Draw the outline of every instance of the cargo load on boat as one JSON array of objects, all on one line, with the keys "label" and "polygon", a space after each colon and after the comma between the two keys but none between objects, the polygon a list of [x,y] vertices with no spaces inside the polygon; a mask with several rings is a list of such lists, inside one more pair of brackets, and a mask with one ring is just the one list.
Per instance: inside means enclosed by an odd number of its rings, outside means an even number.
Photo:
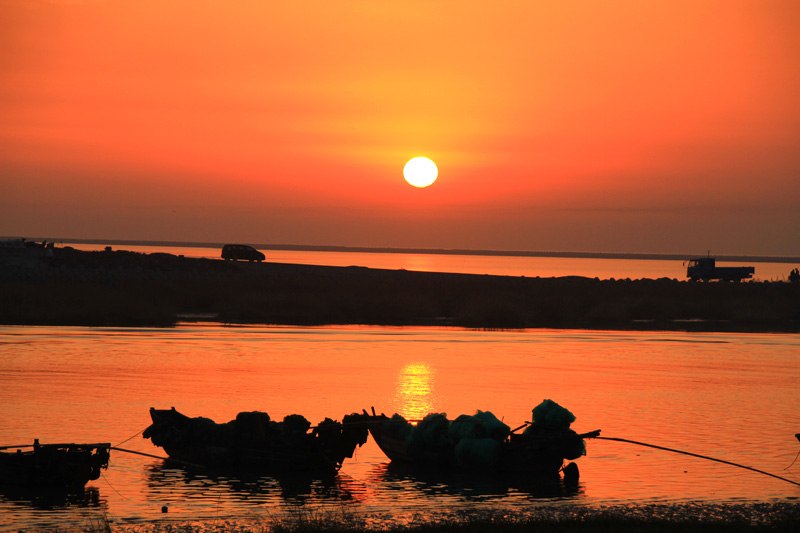
[{"label": "cargo load on boat", "polygon": [[573,461],[586,454],[585,439],[599,436],[600,430],[579,434],[569,427],[577,418],[565,408],[550,400],[545,400],[532,410],[532,420],[513,430],[489,411],[478,411],[473,415],[461,415],[450,421],[444,413],[431,413],[414,425],[397,413],[392,416],[368,414],[361,415],[367,423],[370,433],[386,456],[393,461],[476,470],[484,469],[545,475],[556,474],[564,467],[564,461]]}]

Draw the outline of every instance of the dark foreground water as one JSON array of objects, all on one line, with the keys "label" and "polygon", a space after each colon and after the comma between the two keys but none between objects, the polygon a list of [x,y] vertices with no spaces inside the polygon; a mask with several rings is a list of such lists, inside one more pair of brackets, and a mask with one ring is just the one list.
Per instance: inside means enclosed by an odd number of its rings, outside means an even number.
[{"label": "dark foreground water", "polygon": [[[275,419],[298,412],[314,423],[373,406],[379,411],[418,418],[429,412],[445,412],[451,418],[488,409],[513,428],[530,418],[530,410],[547,397],[558,402],[579,417],[572,427],[580,432],[602,429],[604,436],[624,438],[716,457],[800,481],[800,463],[788,468],[800,449],[794,434],[800,430],[800,335],[587,331],[576,330],[476,331],[456,329],[353,327],[297,328],[235,327],[201,324],[168,329],[0,327],[0,445],[26,444],[38,437],[42,442],[102,442],[157,455],[164,453],[137,434],[149,424],[148,407],[174,407],[186,414],[227,422],[240,411],[263,410]],[[78,527],[108,519],[116,526],[147,527],[166,521],[254,522],[295,512],[355,512],[381,524],[439,518],[442,514],[487,511],[582,513],[613,508],[652,515],[735,513],[757,516],[762,505],[796,505],[800,487],[778,479],[710,461],[613,441],[589,441],[587,456],[578,460],[582,478],[576,489],[493,476],[444,476],[390,464],[371,440],[331,479],[277,479],[235,475],[217,476],[172,467],[159,460],[114,451],[105,475],[77,495],[0,494],[0,532],[49,526]]]}]

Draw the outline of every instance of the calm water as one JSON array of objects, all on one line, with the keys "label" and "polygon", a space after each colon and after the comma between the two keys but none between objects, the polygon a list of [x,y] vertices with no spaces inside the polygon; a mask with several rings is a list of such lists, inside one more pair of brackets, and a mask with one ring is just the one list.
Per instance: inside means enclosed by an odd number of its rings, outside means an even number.
[{"label": "calm water", "polygon": [[[428,254],[299,251],[270,250],[264,249],[268,262],[338,266],[359,266],[384,269],[515,276],[540,277],[580,276],[604,279],[655,279],[659,278],[686,279],[686,268],[681,261],[579,258],[532,257]],[[117,248],[144,253],[164,252],[191,257],[220,258],[220,250],[216,248],[133,246],[124,245]],[[799,265],[783,263],[759,263],[749,264],[755,267],[754,280],[763,281],[786,280],[791,270]],[[102,250],[104,246],[92,245],[72,245],[78,249],[89,250]],[[719,266],[735,266],[743,264],[721,262]]]},{"label": "calm water", "polygon": [[[591,331],[569,330],[482,331],[415,328],[306,328],[224,327],[200,323],[171,329],[0,327],[0,444],[25,444],[38,437],[42,442],[102,442],[157,455],[164,453],[137,434],[149,424],[148,408],[174,406],[187,415],[230,421],[239,411],[263,410],[274,419],[298,412],[314,423],[370,407],[415,418],[436,410],[450,416],[489,409],[513,428],[530,418],[530,410],[547,397],[559,402],[579,417],[572,427],[580,432],[602,429],[604,436],[625,438],[698,453],[746,465],[800,481],[800,463],[785,471],[800,449],[794,434],[800,431],[800,335],[780,335]],[[299,509],[350,509],[367,516],[402,521],[462,509],[528,509],[543,505],[601,506],[652,503],[797,501],[800,487],[756,473],[700,459],[612,441],[588,441],[588,456],[578,460],[582,478],[577,492],[562,493],[491,478],[441,478],[395,469],[370,440],[331,482],[215,479],[169,467],[158,460],[114,451],[105,476],[89,484],[85,494],[54,502],[0,494],[0,532],[47,525],[81,526],[106,516],[118,526],[168,520],[253,520]]]}]

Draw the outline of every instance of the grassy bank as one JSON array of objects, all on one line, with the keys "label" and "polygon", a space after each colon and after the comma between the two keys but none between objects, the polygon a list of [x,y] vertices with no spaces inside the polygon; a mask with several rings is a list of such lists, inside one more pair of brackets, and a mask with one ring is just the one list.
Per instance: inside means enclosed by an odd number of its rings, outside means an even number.
[{"label": "grassy bank", "polygon": [[445,512],[435,520],[414,519],[401,524],[339,510],[317,512],[301,511],[285,517],[250,518],[244,521],[224,519],[186,523],[168,522],[116,525],[113,521],[103,520],[79,530],[50,530],[54,533],[110,533],[114,532],[137,533],[339,533],[349,532],[362,533],[382,532],[399,533],[516,533],[528,532],[555,533],[577,533],[631,531],[650,532],[713,532],[728,533],[762,531],[797,531],[800,526],[800,505],[792,503],[766,503],[762,504],[730,504],[710,505],[692,504],[621,506],[600,509],[566,506],[535,507],[530,512],[522,513],[498,510],[490,512]]},{"label": "grassy bank", "polygon": [[5,260],[0,275],[0,323],[108,326],[168,326],[192,316],[234,324],[278,324],[301,325],[351,324],[394,325],[448,325],[475,328],[524,328],[677,329],[744,331],[800,331],[800,285],[780,282],[746,283],[696,283],[670,279],[646,280],[602,280],[578,277],[538,278],[417,272],[345,267],[229,262],[127,252],[61,252],[54,257]]}]

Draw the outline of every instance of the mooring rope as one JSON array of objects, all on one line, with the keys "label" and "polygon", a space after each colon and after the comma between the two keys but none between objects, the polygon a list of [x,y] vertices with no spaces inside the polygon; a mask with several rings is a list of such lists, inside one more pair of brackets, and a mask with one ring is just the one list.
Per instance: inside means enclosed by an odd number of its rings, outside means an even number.
[{"label": "mooring rope", "polygon": [[686,455],[713,461],[741,468],[779,479],[795,485],[800,486],[800,483],[768,472],[728,461],[694,453],[665,447],[645,443],[621,438],[605,437],[597,436],[596,439],[615,441],[633,444],[657,449]]},{"label": "mooring rope", "polygon": [[130,437],[119,443],[114,446],[120,446],[125,443],[131,440],[144,432],[146,428],[144,428],[138,432]]},{"label": "mooring rope", "polygon": [[[787,470],[791,468],[795,463],[800,455],[800,451],[798,451],[798,453],[795,457],[791,464],[783,470]],[[800,440],[800,433],[798,433],[794,435],[798,440],[799,442]]]},{"label": "mooring rope", "polygon": [[789,470],[795,463],[800,455],[800,451],[798,451],[798,453],[795,457],[791,464],[783,470]]},{"label": "mooring rope", "polygon": [[122,494],[110,483],[106,477],[106,476],[101,473],[101,476],[111,489],[115,492],[122,498],[127,501],[130,499],[126,497]]},{"label": "mooring rope", "polygon": [[111,446],[109,449],[121,452],[139,455],[151,458],[174,462],[193,467],[204,468],[203,465],[199,465],[197,464],[168,457],[159,456],[142,452],[131,450],[119,448],[120,447]]}]

